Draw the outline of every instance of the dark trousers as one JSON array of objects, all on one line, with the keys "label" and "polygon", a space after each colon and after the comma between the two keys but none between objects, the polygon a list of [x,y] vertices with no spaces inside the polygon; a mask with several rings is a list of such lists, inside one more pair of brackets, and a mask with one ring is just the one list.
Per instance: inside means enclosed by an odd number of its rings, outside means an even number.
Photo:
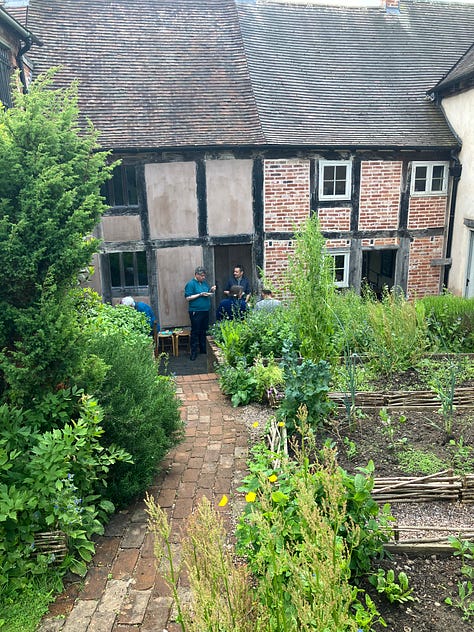
[{"label": "dark trousers", "polygon": [[191,325],[191,338],[190,342],[191,348],[191,353],[206,353],[206,336],[209,325],[209,311],[190,311],[189,313]]}]

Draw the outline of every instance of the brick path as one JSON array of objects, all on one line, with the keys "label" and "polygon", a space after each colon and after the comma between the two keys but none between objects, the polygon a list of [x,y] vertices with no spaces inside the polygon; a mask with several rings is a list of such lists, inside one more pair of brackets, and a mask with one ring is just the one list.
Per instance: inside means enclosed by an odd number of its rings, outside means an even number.
[{"label": "brick path", "polygon": [[[170,619],[171,602],[168,589],[156,569],[153,554],[153,537],[147,530],[147,515],[142,501],[115,515],[107,527],[106,534],[98,540],[94,558],[83,585],[71,584],[63,595],[58,598],[37,632],[130,632],[134,630],[161,632],[165,628],[170,632],[177,632],[181,628]],[[205,494],[216,506],[224,493],[230,498],[229,504],[221,510],[225,521],[229,521],[232,510],[232,491],[244,476],[247,456],[247,432],[243,423],[236,418],[235,411],[221,393],[214,374],[203,374],[177,377],[178,393],[182,400],[182,417],[186,424],[185,440],[169,453],[163,465],[163,472],[149,490],[160,506],[169,512],[172,529],[172,540],[179,548],[179,532],[197,501]]]}]

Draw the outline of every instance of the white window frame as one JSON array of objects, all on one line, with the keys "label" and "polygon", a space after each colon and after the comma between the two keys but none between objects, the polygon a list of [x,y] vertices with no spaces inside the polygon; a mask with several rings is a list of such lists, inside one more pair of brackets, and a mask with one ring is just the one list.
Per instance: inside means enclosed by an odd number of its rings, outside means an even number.
[{"label": "white window frame", "polygon": [[328,250],[327,253],[330,256],[334,258],[337,256],[344,256],[343,280],[339,281],[334,281],[335,286],[343,288],[349,287],[349,272],[350,250],[335,249],[333,250]]},{"label": "white window frame", "polygon": [[[319,200],[347,200],[351,198],[352,172],[352,160],[321,160],[319,163]],[[345,190],[344,194],[326,195],[324,193],[324,173],[326,167],[336,167],[338,166],[346,166],[346,171]]]},{"label": "white window frame", "polygon": [[[410,191],[411,196],[438,196],[447,194],[449,174],[448,170],[449,168],[449,163],[444,161],[416,161],[412,163],[412,169]],[[416,171],[418,167],[423,167],[427,169],[426,182],[426,189],[423,191],[415,191]],[[432,191],[433,177],[433,168],[437,166],[441,166],[444,168],[443,177],[443,185],[441,190]]]}]

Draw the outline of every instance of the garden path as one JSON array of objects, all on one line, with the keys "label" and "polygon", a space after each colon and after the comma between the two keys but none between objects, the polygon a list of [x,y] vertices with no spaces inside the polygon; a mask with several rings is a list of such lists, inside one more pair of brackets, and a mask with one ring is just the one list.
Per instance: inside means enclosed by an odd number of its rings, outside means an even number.
[{"label": "garden path", "polygon": [[[142,501],[115,515],[107,527],[106,534],[98,539],[95,555],[83,582],[68,584],[66,591],[60,595],[39,627],[37,632],[130,632],[135,629],[144,632],[177,632],[182,628],[173,621],[170,593],[155,565],[152,534],[148,532],[145,505]],[[148,491],[162,508],[166,509],[170,518],[172,531],[171,540],[179,555],[180,533],[188,517],[202,496],[207,496],[216,507],[224,494],[230,499],[225,507],[218,509],[229,528],[236,508],[232,492],[245,474],[248,438],[247,429],[219,388],[215,374],[203,373],[176,377],[178,394],[182,401],[182,418],[185,423],[185,440],[167,455],[162,471]]]}]

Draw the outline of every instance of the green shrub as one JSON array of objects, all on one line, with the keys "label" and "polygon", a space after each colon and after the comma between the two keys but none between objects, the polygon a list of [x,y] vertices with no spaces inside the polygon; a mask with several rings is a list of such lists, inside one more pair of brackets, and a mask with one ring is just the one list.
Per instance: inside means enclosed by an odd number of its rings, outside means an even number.
[{"label": "green shrub", "polygon": [[457,297],[449,293],[438,296],[427,296],[417,301],[424,307],[430,345],[430,350],[434,352],[461,352],[470,353],[474,352],[474,299]]},{"label": "green shrub", "polygon": [[126,505],[139,494],[143,493],[152,481],[158,465],[168,451],[179,439],[182,428],[179,409],[180,403],[177,397],[174,382],[168,377],[158,375],[149,339],[141,334],[134,336],[130,334],[126,340],[120,332],[107,335],[98,335],[90,339],[90,350],[104,361],[108,369],[103,382],[93,392],[104,408],[103,426],[105,431],[103,441],[105,445],[116,444],[127,450],[132,455],[133,463],[118,463],[111,469],[106,494],[117,506]]}]

